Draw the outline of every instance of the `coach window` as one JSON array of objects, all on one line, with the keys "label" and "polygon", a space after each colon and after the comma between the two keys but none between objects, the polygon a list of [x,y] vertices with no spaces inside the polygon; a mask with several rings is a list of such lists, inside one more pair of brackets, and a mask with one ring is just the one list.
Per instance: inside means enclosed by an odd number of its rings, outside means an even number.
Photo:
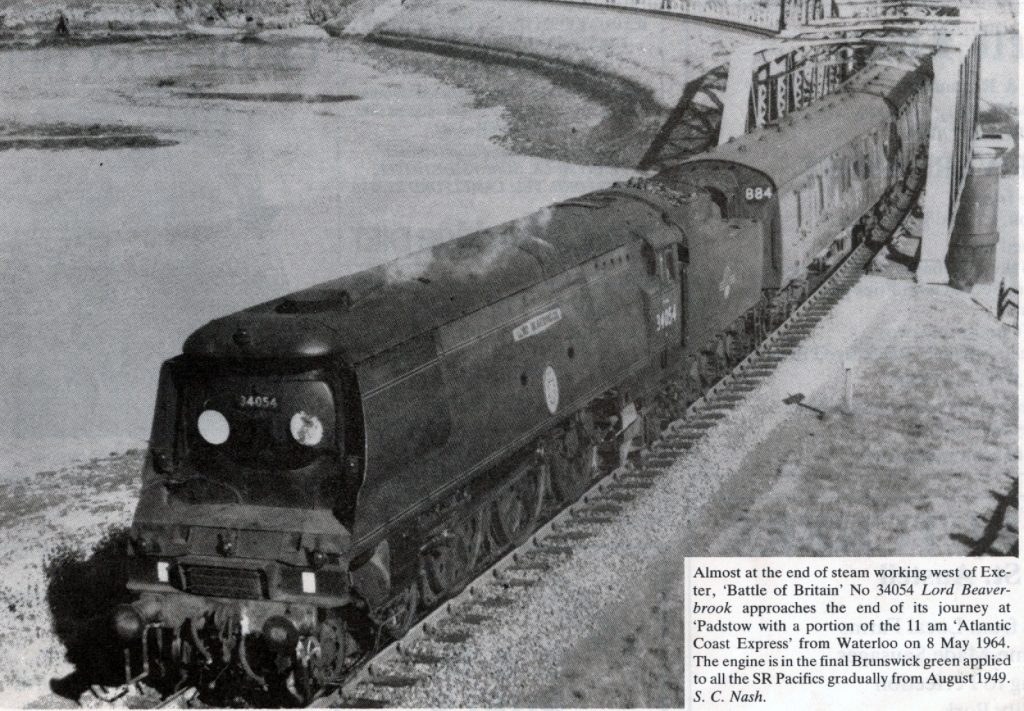
[{"label": "coach window", "polygon": [[802,228],[803,224],[803,212],[804,210],[802,202],[800,190],[793,193],[796,201],[796,208],[797,226]]},{"label": "coach window", "polygon": [[824,212],[825,203],[824,202],[824,186],[822,177],[819,173],[815,178],[817,194],[816,192],[817,202],[817,212],[820,213]]}]

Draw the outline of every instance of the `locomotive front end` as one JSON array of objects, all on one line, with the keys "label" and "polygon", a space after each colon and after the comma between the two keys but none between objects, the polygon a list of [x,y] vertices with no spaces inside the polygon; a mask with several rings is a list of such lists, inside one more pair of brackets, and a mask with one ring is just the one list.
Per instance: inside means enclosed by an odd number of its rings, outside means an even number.
[{"label": "locomotive front end", "polygon": [[355,604],[349,571],[352,516],[361,473],[361,421],[353,377],[341,359],[319,348],[273,345],[272,352],[258,349],[259,328],[234,329],[225,347],[224,324],[213,323],[190,337],[184,354],[163,364],[149,452],[143,474],[143,487],[131,531],[129,587],[140,595],[136,603],[117,609],[111,624],[125,646],[127,676],[179,683],[184,675],[195,686],[232,676],[268,691],[286,692],[304,701],[343,672],[351,647],[346,618]]}]

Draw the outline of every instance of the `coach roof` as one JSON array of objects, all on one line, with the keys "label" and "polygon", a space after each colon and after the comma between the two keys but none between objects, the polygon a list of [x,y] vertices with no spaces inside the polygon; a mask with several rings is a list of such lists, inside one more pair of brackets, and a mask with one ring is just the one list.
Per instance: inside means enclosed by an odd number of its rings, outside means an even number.
[{"label": "coach roof", "polygon": [[777,189],[803,176],[812,168],[842,147],[850,139],[870,132],[892,117],[889,106],[882,98],[870,94],[841,92],[821,100],[807,108],[789,114],[777,126],[761,128],[684,162],[683,165],[704,160],[717,160],[737,163],[758,170],[769,178]]},{"label": "coach roof", "polygon": [[842,90],[817,100],[809,106],[787,115],[775,126],[761,128],[716,147],[681,164],[711,159],[733,162],[758,170],[770,178],[777,188],[798,179],[853,138],[870,132],[892,118],[894,112],[930,78],[931,68],[927,59],[919,60],[912,57],[886,55],[885,59],[868,65],[848,81]]}]

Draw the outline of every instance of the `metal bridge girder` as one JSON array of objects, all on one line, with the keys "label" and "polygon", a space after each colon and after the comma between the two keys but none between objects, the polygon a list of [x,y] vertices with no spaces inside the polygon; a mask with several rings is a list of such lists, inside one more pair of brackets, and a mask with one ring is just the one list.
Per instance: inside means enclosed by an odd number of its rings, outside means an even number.
[{"label": "metal bridge girder", "polygon": [[708,150],[717,144],[722,111],[724,104],[721,94],[726,90],[728,71],[726,65],[720,65],[687,83],[680,100],[639,164],[639,168],[645,169],[664,164],[667,160],[676,160]]}]

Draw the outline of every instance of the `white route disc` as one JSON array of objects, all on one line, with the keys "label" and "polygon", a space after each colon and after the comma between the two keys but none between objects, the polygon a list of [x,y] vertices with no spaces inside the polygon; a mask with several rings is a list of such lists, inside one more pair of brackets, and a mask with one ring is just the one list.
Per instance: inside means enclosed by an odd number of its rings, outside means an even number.
[{"label": "white route disc", "polygon": [[548,409],[551,414],[555,413],[558,407],[559,401],[559,388],[557,376],[554,370],[551,366],[546,366],[543,377],[543,385],[546,404]]}]

